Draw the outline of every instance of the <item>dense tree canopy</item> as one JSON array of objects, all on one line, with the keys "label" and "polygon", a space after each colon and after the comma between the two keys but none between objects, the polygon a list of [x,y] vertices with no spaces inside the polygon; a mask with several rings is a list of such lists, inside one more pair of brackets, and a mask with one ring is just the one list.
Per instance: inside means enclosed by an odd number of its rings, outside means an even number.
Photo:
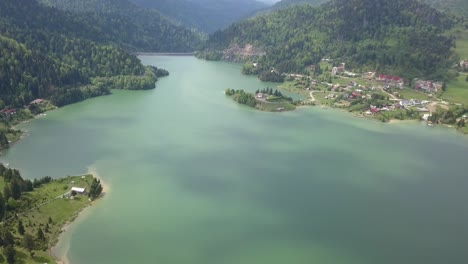
[{"label": "dense tree canopy", "polygon": [[[141,8],[132,3],[128,0],[115,0],[111,1],[105,0],[38,0],[49,6],[55,7],[61,10],[73,12],[75,21],[76,20],[80,23],[84,22],[93,26],[93,30],[89,33],[85,32],[79,33],[83,35],[90,35],[89,39],[94,39],[99,38],[101,41],[117,43],[131,50],[157,52],[183,52],[192,51],[200,44],[201,38],[200,34],[185,28],[168,19],[156,10]],[[71,30],[76,31],[73,27]]]},{"label": "dense tree canopy", "polygon": [[[107,32],[108,28],[114,26],[118,29],[119,21],[113,23],[110,19],[107,24],[96,21],[98,15],[88,17],[77,15],[40,5],[34,0],[15,1],[11,0],[0,1],[0,72],[0,108],[9,107],[17,108],[27,106],[34,98],[49,98],[54,104],[59,106],[79,101],[91,97],[109,93],[110,88],[138,89],[145,88],[153,88],[156,81],[156,68],[149,67],[145,68],[137,58],[112,42],[122,45],[127,45],[120,42],[119,36],[113,35],[113,31]],[[96,78],[105,79],[114,86],[96,85]],[[0,144],[4,146],[4,132],[0,131]],[[118,86],[123,83],[127,85]]]}]

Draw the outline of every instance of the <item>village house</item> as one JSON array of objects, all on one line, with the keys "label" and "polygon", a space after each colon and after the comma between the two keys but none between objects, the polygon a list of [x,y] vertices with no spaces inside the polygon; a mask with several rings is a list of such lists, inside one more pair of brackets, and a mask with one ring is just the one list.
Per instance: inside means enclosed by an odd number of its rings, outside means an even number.
[{"label": "village house", "polygon": [[399,105],[402,107],[406,108],[407,107],[411,107],[413,105],[411,101],[409,100],[405,100],[407,99],[399,101]]},{"label": "village house", "polygon": [[35,104],[42,104],[46,102],[46,100],[42,99],[36,99],[32,101],[31,100],[30,105]]},{"label": "village house", "polygon": [[264,98],[264,93],[258,93],[256,97],[261,99]]},{"label": "village house", "polygon": [[370,111],[375,114],[378,113],[379,113],[380,109],[375,106],[371,106]]},{"label": "village house", "polygon": [[375,72],[366,72],[368,73],[364,73],[363,76],[364,78],[369,79],[369,80],[374,78],[375,76]]},{"label": "village house", "polygon": [[345,72],[345,63],[342,63],[341,66],[335,67],[332,68],[332,75],[337,75]]},{"label": "village house", "polygon": [[6,108],[2,110],[1,109],[0,113],[7,117],[13,115],[17,113],[16,109],[10,108]]},{"label": "village house", "polygon": [[395,87],[402,89],[404,84],[404,80],[401,77],[388,75],[380,74],[379,75],[376,79],[378,81],[383,82],[387,84],[388,88],[390,88],[390,86]]},{"label": "village house", "polygon": [[468,69],[468,60],[462,60],[459,65],[460,67],[464,69]]},{"label": "village house", "polygon": [[72,193],[73,191],[77,193],[78,194],[86,194],[86,189],[84,188],[76,187],[72,187],[71,190]]}]

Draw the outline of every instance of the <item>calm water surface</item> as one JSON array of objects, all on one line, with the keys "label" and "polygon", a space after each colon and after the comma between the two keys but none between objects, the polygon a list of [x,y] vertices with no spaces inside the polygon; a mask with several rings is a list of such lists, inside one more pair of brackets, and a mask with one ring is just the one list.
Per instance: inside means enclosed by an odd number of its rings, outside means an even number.
[{"label": "calm water surface", "polygon": [[192,57],[141,57],[144,63],[165,67],[172,76],[159,80],[156,91],[117,91],[112,95],[89,100],[51,112],[45,117],[23,126],[31,135],[14,146],[2,160],[22,171],[28,179],[48,175],[55,177],[94,171],[108,184],[108,194],[79,218],[63,236],[56,253],[76,264],[98,263],[223,264],[396,264],[419,264],[468,263],[468,139],[448,129],[427,127],[417,124],[386,124],[355,118],[337,111],[312,108],[285,113],[263,113],[241,106],[223,95],[225,88],[253,90],[273,85],[261,83],[254,77],[241,76],[239,65],[198,60]]}]

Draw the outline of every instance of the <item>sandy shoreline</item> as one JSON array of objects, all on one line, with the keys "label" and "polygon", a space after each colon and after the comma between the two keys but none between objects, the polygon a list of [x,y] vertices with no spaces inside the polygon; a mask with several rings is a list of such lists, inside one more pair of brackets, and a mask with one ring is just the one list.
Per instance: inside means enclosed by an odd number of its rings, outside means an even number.
[{"label": "sandy shoreline", "polygon": [[[103,191],[98,199],[83,207],[73,216],[61,227],[62,232],[60,234],[57,238],[55,242],[49,249],[49,255],[55,260],[57,264],[71,264],[71,261],[67,257],[70,245],[66,245],[64,252],[61,255],[63,256],[57,256],[56,252],[57,250],[57,245],[61,243],[61,237],[69,230],[71,225],[78,222],[77,221],[78,218],[83,218],[88,211],[87,209],[92,207],[96,203],[100,201],[107,193],[109,193],[110,189],[109,185],[104,181],[102,179],[99,175],[95,169],[90,167],[88,169],[88,173],[82,175],[87,175],[91,174],[94,177],[100,180],[101,186],[103,187]],[[76,175],[79,176],[81,175]]]}]

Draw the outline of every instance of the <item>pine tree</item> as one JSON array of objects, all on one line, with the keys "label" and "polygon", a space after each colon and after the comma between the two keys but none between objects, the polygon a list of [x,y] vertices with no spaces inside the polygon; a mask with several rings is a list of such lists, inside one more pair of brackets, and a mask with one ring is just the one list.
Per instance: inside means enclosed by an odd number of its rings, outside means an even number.
[{"label": "pine tree", "polygon": [[13,245],[7,245],[9,246],[5,246],[3,250],[4,256],[6,257],[7,263],[11,264],[15,263],[16,259],[16,252]]},{"label": "pine tree", "polygon": [[40,227],[37,232],[37,239],[41,241],[44,241],[46,238],[42,229]]},{"label": "pine tree", "polygon": [[21,196],[21,187],[17,178],[15,178],[11,181],[10,185],[11,193],[11,197],[13,197],[13,199],[18,200]]},{"label": "pine tree", "polygon": [[3,228],[1,236],[2,234],[3,245],[5,246],[14,245],[14,238],[10,231]]},{"label": "pine tree", "polygon": [[23,238],[23,245],[30,253],[32,256],[32,250],[34,249],[35,245],[33,237],[30,234],[26,233]]},{"label": "pine tree", "polygon": [[100,184],[100,180],[96,179],[94,179],[91,185],[90,190],[88,195],[91,199],[95,199],[96,198],[101,194],[103,189],[102,190],[102,185]]},{"label": "pine tree", "polygon": [[25,231],[23,224],[21,220],[18,220],[18,232],[20,235],[24,235]]},{"label": "pine tree", "polygon": [[3,220],[3,219],[5,215],[5,201],[2,194],[1,193],[0,191],[0,221]]}]

